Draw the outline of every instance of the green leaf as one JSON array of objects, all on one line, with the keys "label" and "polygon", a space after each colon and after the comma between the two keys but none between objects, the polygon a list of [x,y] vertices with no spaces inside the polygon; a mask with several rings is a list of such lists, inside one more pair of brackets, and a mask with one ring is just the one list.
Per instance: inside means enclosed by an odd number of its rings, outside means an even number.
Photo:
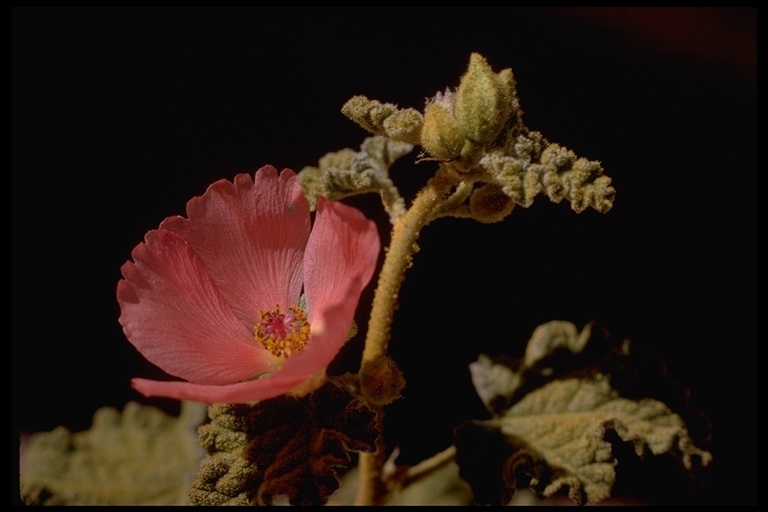
[{"label": "green leaf", "polygon": [[250,405],[214,405],[209,410],[210,423],[199,428],[200,441],[209,454],[202,464],[190,495],[193,505],[246,504],[272,505],[283,495],[292,505],[323,505],[339,485],[337,472],[350,466],[352,462],[350,451],[374,451],[377,435],[374,414],[343,385],[329,382],[316,391],[301,398],[283,396]]},{"label": "green leaf", "polygon": [[423,122],[423,117],[421,113],[412,108],[402,109],[391,103],[382,103],[376,100],[371,100],[364,96],[355,96],[344,104],[341,110],[343,114],[374,135],[386,137],[392,140],[412,144],[420,144],[420,133]]},{"label": "green leaf", "polygon": [[100,408],[95,414],[90,430],[74,433],[61,426],[50,432],[34,434],[22,452],[23,461],[20,480],[22,498],[27,505],[182,505],[188,503],[188,487],[194,477],[197,465],[204,454],[196,442],[195,429],[203,420],[205,408],[196,403],[182,402],[182,411],[178,418],[171,417],[156,408],[129,402],[122,413],[111,407]]},{"label": "green leaf", "polygon": [[[579,503],[596,503],[609,497],[615,480],[614,460],[610,443],[604,440],[606,431],[613,429],[621,439],[632,443],[638,456],[643,456],[648,451],[655,456],[679,449],[686,468],[692,468],[694,459],[707,466],[712,455],[694,446],[682,420],[662,403],[651,399],[635,401],[619,397],[604,377],[592,381],[576,379],[556,381],[530,394],[506,412],[503,417],[475,423],[470,434],[466,431],[458,433],[459,464],[466,460],[466,451],[476,452],[475,443],[486,444],[503,449],[505,460],[497,461],[497,467],[512,474],[502,476],[497,500],[509,501],[516,488],[529,485],[546,497],[552,496],[562,488],[568,488],[570,497]],[[473,487],[484,486],[485,500],[494,501],[488,496],[487,483],[478,483],[476,476],[467,470],[461,473]]]},{"label": "green leaf", "polygon": [[477,361],[468,365],[476,391],[488,410],[494,414],[500,414],[528,393],[555,378],[576,373],[582,375],[599,371],[610,373],[608,368],[617,357],[625,360],[628,356],[628,341],[624,345],[615,343],[607,338],[607,332],[595,325],[588,323],[580,333],[574,324],[564,321],[551,321],[537,327],[528,341],[523,359],[516,359],[503,355],[492,358],[486,355],[480,355]]},{"label": "green leaf", "polygon": [[478,166],[487,176],[484,180],[494,183],[518,205],[526,208],[532,205],[535,197],[540,194],[546,195],[552,202],[559,203],[564,199],[568,201],[575,212],[580,213],[590,207],[602,213],[608,212],[612,207],[615,199],[616,191],[611,182],[611,178],[605,174],[600,162],[579,158],[572,151],[550,142],[539,132],[529,131],[520,133],[510,132],[506,146],[488,151],[481,159]]},{"label": "green leaf", "polygon": [[312,210],[316,209],[317,198],[322,196],[332,200],[336,200],[355,195],[370,193],[381,194],[384,207],[393,218],[405,213],[404,202],[389,176],[389,170],[396,160],[412,151],[413,145],[408,143],[394,141],[381,136],[375,136],[364,139],[359,152],[346,148],[336,152],[329,152],[320,159],[318,167],[308,166],[299,171],[298,177]]},{"label": "green leaf", "polygon": [[483,504],[507,504],[517,489],[529,487],[547,498],[565,489],[577,503],[596,503],[609,497],[616,479],[614,451],[609,439],[630,443],[638,457],[669,454],[679,459],[686,470],[693,470],[696,463],[705,467],[711,462],[712,454],[695,446],[684,419],[668,405],[652,396],[653,392],[666,395],[675,406],[683,409],[684,401],[674,399],[680,387],[668,378],[663,365],[650,363],[653,359],[624,340],[615,344],[606,333],[590,323],[581,333],[569,322],[549,322],[536,329],[522,358],[518,360],[482,356],[470,368],[478,394],[494,417],[490,420],[468,422],[456,430],[457,459],[463,476],[472,488],[475,502]]}]

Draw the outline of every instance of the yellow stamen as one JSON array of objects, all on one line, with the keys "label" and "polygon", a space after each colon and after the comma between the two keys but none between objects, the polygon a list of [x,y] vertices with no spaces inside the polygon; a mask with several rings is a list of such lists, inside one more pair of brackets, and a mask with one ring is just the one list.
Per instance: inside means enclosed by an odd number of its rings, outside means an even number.
[{"label": "yellow stamen", "polygon": [[304,311],[299,306],[290,306],[288,313],[283,314],[278,304],[274,310],[259,311],[259,320],[253,327],[255,340],[274,355],[280,357],[288,357],[299,353],[305,349],[310,335],[310,326]]}]

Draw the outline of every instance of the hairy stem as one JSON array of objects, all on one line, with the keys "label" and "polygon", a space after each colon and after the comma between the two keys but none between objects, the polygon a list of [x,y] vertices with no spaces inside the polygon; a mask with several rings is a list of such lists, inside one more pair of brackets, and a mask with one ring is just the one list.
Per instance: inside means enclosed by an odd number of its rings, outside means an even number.
[{"label": "hairy stem", "polygon": [[395,221],[390,242],[374,296],[362,358],[362,363],[370,362],[386,355],[391,331],[391,326],[400,288],[404,279],[406,270],[411,267],[413,254],[418,251],[417,240],[421,229],[430,222],[433,213],[450,191],[453,183],[444,173],[439,172],[427,184],[417,196],[408,211]]},{"label": "hairy stem", "polygon": [[[417,240],[420,232],[432,219],[435,211],[450,192],[454,184],[446,168],[441,167],[436,174],[419,193],[406,213],[394,221],[391,240],[379,278],[373,301],[361,364],[361,369],[366,364],[387,355],[393,317],[397,305],[399,292],[407,270],[411,266],[413,254],[418,251]],[[382,467],[386,459],[382,445],[376,453],[360,453],[360,477],[357,492],[356,504],[362,505],[380,504],[384,487],[381,481]],[[383,410],[378,407],[377,414],[380,424],[383,418]]]}]

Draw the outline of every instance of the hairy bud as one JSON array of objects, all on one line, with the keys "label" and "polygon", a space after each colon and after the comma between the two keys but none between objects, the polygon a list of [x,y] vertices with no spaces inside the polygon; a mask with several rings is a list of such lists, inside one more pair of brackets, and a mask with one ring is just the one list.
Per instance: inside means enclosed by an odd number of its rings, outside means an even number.
[{"label": "hairy bud", "polygon": [[401,392],[405,387],[406,383],[402,372],[391,358],[385,356],[370,362],[365,363],[362,367],[360,373],[360,385],[363,396],[368,403],[379,406],[382,406],[390,404],[401,397]]},{"label": "hairy bud", "polygon": [[514,81],[511,70],[505,70],[498,74],[494,73],[487,61],[477,53],[472,53],[468,69],[462,78],[456,93],[455,114],[459,124],[463,129],[468,139],[481,144],[492,142],[500,133],[512,114],[515,92]]},{"label": "hairy bud", "polygon": [[421,134],[421,143],[428,153],[439,160],[451,160],[459,156],[465,141],[465,134],[455,117],[442,105],[438,103],[431,103],[425,107],[424,123]]},{"label": "hairy bud", "polygon": [[515,205],[514,201],[497,185],[493,184],[486,184],[476,189],[472,194],[470,198],[470,211],[473,218],[483,223],[491,223],[498,222],[502,220],[511,213]]}]

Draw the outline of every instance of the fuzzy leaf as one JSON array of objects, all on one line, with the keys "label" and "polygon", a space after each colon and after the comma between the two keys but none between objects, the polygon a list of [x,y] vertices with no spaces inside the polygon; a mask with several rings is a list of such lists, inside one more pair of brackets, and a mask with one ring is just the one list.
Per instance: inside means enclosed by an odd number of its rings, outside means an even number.
[{"label": "fuzzy leaf", "polygon": [[322,196],[332,200],[338,200],[349,196],[370,193],[381,194],[384,205],[391,216],[402,215],[405,211],[404,202],[389,176],[389,170],[396,160],[413,150],[413,144],[398,142],[380,136],[366,138],[358,152],[348,148],[328,153],[320,158],[318,167],[306,166],[298,175],[312,210],[316,208],[317,197]]},{"label": "fuzzy leaf", "polygon": [[476,391],[488,410],[494,414],[501,414],[529,392],[540,387],[544,382],[576,372],[582,375],[586,372],[596,373],[601,370],[605,373],[611,373],[609,367],[616,358],[627,359],[629,342],[617,344],[607,339],[607,332],[595,325],[588,323],[580,333],[574,324],[564,321],[551,321],[537,327],[528,342],[523,359],[515,359],[502,355],[494,358],[481,354],[476,362],[470,363],[469,368]]},{"label": "fuzzy leaf", "polygon": [[421,113],[412,108],[402,109],[391,103],[382,103],[376,100],[371,100],[364,96],[353,96],[341,109],[342,113],[372,134],[388,138],[394,141],[405,142],[411,144],[419,144],[419,136],[423,122],[423,117]]},{"label": "fuzzy leaf", "polygon": [[92,427],[87,431],[73,433],[63,427],[57,427],[54,431],[34,434],[23,451],[22,471],[20,477],[22,499],[29,505],[187,505],[188,486],[194,477],[197,465],[203,454],[196,442],[195,429],[202,422],[205,408],[194,403],[182,402],[182,412],[178,418],[172,417],[155,408],[129,402],[122,413],[111,407],[100,408],[95,414]]},{"label": "fuzzy leaf", "polygon": [[[553,321],[536,328],[522,359],[481,357],[469,367],[477,392],[493,416],[491,420],[467,422],[456,430],[457,461],[462,469],[462,475],[472,487],[475,502],[483,504],[507,504],[517,489],[528,487],[548,498],[564,488],[577,503],[595,503],[609,497],[616,478],[613,446],[607,439],[631,443],[637,456],[670,454],[679,459],[687,470],[693,470],[695,461],[706,467],[713,456],[695,445],[684,418],[685,401],[677,397],[686,393],[666,375],[665,369],[658,361],[632,346],[627,339],[615,344],[604,331],[591,324],[580,332],[569,322]],[[655,395],[664,395],[666,403],[658,399]],[[681,410],[679,415],[668,403]]]},{"label": "fuzzy leaf", "polygon": [[507,406],[507,398],[513,395],[514,391],[521,386],[521,376],[506,365],[495,363],[491,357],[481,353],[477,361],[469,365],[471,377],[476,391],[481,400],[489,411],[494,412],[503,411]]},{"label": "fuzzy leaf", "polygon": [[209,454],[202,464],[190,495],[192,503],[200,505],[245,504],[270,505],[284,495],[292,505],[323,505],[340,484],[336,472],[351,465],[350,451],[373,451],[378,433],[375,427],[374,414],[343,386],[328,382],[315,392],[300,398],[282,396],[251,405],[216,405],[209,409],[210,423],[199,428],[200,441]]},{"label": "fuzzy leaf", "polygon": [[564,199],[571,203],[571,209],[579,213],[590,207],[602,213],[606,213],[612,208],[616,193],[615,189],[611,184],[611,178],[604,174],[604,170],[599,162],[577,157],[572,151],[548,141],[538,132],[531,131],[523,133],[511,133],[505,146],[486,153],[478,165],[487,175],[489,181],[499,186],[503,192],[517,204],[526,208],[530,206],[537,195],[544,194],[553,202],[558,203]]}]

